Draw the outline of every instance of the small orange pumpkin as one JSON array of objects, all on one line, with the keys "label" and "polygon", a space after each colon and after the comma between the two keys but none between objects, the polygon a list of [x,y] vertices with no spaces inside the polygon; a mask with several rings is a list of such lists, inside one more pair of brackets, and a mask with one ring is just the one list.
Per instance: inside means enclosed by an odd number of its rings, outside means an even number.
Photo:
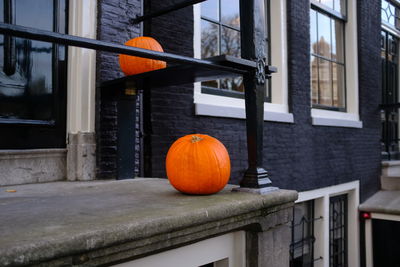
[{"label": "small orange pumpkin", "polygon": [[[139,57],[120,54],[119,57],[119,62],[121,69],[125,75],[132,75],[164,68],[166,67],[166,62],[162,61]],[[137,37],[130,40],[125,43],[125,45],[130,46],[151,50],[160,52],[164,52],[161,46],[154,38],[149,37],[140,36],[142,37]]]},{"label": "small orange pumpkin", "polygon": [[191,134],[180,138],[171,145],[166,158],[166,166],[167,176],[170,182],[178,191],[189,194],[196,194],[200,195],[216,193],[223,189],[230,177],[230,160],[229,155],[224,145],[219,141],[211,136],[199,134]]}]

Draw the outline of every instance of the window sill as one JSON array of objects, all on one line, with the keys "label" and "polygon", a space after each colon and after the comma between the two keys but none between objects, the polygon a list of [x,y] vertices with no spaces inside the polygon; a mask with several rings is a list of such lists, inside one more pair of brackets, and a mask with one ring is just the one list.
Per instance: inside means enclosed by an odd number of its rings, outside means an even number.
[{"label": "window sill", "polygon": [[[210,95],[200,94],[202,95],[195,96],[195,115],[207,116],[220,117],[242,119],[246,119],[245,111],[245,107],[244,100],[240,99],[232,99],[225,97]],[[288,112],[288,107],[285,105],[277,104],[265,103],[264,108],[264,121],[278,122],[289,123],[294,123],[294,119],[293,114]]]},{"label": "window sill", "polygon": [[348,128],[363,128],[363,123],[359,119],[358,114],[349,113],[334,111],[325,110],[317,109],[311,109],[312,121],[312,125],[319,126],[345,127]]}]

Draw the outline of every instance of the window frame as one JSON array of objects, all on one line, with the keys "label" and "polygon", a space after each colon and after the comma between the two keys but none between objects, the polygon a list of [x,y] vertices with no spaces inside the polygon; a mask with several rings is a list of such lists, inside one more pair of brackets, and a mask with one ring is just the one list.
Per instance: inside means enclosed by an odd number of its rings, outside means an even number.
[{"label": "window frame", "polygon": [[[277,122],[292,123],[295,121],[292,113],[290,113],[288,101],[287,46],[287,27],[286,0],[270,1],[270,7],[271,13],[269,17],[271,28],[277,29],[271,32],[270,40],[271,58],[271,65],[278,67],[278,72],[272,75],[271,84],[271,103],[267,102],[264,103],[264,120]],[[195,114],[203,116],[222,117],[244,119],[246,118],[245,111],[245,106],[244,99],[207,94],[202,92],[200,83],[194,83],[194,96]],[[193,40],[194,52],[194,58],[201,58],[201,33],[200,4],[193,5],[194,19],[194,36]]]},{"label": "window frame", "polygon": [[359,186],[360,182],[357,180],[351,182],[323,188],[307,191],[299,192],[298,200],[294,203],[299,203],[312,200],[314,201],[314,235],[315,239],[314,248],[314,267],[324,267],[329,266],[330,254],[329,238],[330,204],[330,199],[337,196],[347,194],[347,244],[348,266],[360,266],[360,261],[359,257],[360,253],[359,234],[359,219],[358,215],[359,197]]},{"label": "window frame", "polygon": [[[311,79],[310,82],[310,99],[311,109],[312,125],[317,126],[330,126],[337,127],[362,128],[364,123],[360,120],[359,109],[359,93],[358,70],[358,51],[357,28],[357,0],[347,0],[346,15],[345,17],[347,21],[344,26],[344,52],[346,56],[345,79],[346,93],[346,97],[345,101],[346,105],[346,111],[340,111],[323,109],[312,106],[311,99]],[[310,12],[312,8],[311,3],[315,4],[315,0],[310,0]]]}]

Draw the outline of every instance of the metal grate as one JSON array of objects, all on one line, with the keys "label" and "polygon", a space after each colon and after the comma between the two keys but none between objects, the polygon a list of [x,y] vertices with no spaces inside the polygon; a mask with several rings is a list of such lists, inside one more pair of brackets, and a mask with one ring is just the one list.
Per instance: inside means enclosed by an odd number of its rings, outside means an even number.
[{"label": "metal grate", "polygon": [[347,250],[347,195],[340,195],[330,198],[329,221],[329,257],[330,267],[348,267],[347,258],[348,260]]},{"label": "metal grate", "polygon": [[295,205],[293,209],[292,234],[292,242],[290,246],[290,267],[313,267],[314,248],[313,248],[315,240],[314,233],[314,201],[307,201]]}]

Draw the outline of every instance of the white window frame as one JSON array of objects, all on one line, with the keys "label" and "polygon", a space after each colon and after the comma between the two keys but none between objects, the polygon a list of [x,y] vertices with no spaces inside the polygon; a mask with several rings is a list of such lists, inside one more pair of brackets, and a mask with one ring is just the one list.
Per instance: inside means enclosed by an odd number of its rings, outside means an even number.
[{"label": "white window frame", "polygon": [[120,264],[114,265],[116,267],[141,267],[145,266],[160,267],[178,267],[182,266],[189,267],[195,267],[211,263],[214,263],[214,267],[241,267],[245,266],[246,253],[245,252],[246,248],[245,235],[245,231],[239,231],[204,240],[193,244],[163,252],[136,260]]},{"label": "white window frame", "polygon": [[[358,73],[357,24],[357,0],[347,0],[347,21],[345,24],[345,51],[346,59],[345,57],[346,71],[346,105],[347,111],[345,112],[333,111],[315,108],[311,108],[312,123],[313,125],[342,127],[359,128],[363,128],[363,124],[360,120],[359,111],[359,92]],[[311,93],[311,87],[310,89],[310,95]]]},{"label": "white window frame", "polygon": [[358,216],[359,196],[359,180],[342,184],[313,190],[309,191],[299,192],[297,203],[314,200],[314,218],[323,218],[314,222],[314,234],[315,238],[314,249],[314,259],[322,258],[314,262],[314,267],[329,267],[329,219],[330,197],[338,195],[347,194],[348,208],[348,222],[347,220],[348,231],[347,244],[348,266],[359,267],[360,263],[359,258],[360,254],[359,241],[359,220]]},{"label": "white window frame", "polygon": [[[290,123],[294,122],[293,114],[289,112],[288,97],[288,78],[287,55],[287,45],[286,0],[270,0],[270,15],[271,31],[270,45],[271,47],[271,65],[278,67],[278,72],[272,75],[271,86],[271,103],[264,103],[264,120],[269,121]],[[201,92],[201,83],[194,83],[194,97],[195,111],[196,115],[201,115],[234,118],[245,119],[245,105],[244,100],[230,97],[207,94]],[[194,58],[201,58],[201,11],[200,4],[193,5],[194,19]]]}]

